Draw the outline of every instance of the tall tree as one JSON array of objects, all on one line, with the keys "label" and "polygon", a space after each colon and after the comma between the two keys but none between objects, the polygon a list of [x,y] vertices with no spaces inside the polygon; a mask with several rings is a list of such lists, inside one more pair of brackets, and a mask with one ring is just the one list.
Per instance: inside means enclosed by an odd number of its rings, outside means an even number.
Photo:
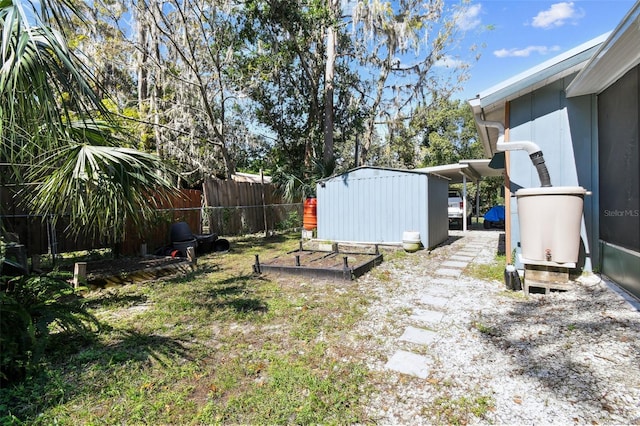
[{"label": "tall tree", "polygon": [[22,196],[35,213],[50,215],[70,214],[71,231],[88,233],[107,241],[117,241],[122,237],[125,221],[141,224],[151,211],[148,195],[155,190],[166,191],[171,187],[169,182],[158,177],[156,172],[164,167],[155,157],[120,146],[122,142],[117,126],[97,95],[96,82],[90,71],[66,44],[63,29],[69,27],[72,18],[84,23],[84,17],[72,3],[53,1],[38,2],[14,0],[0,3],[0,22],[4,31],[0,46],[3,63],[0,73],[0,163],[11,165],[2,174],[3,184],[23,186]]},{"label": "tall tree", "polygon": [[327,8],[329,15],[329,24],[326,29],[326,57],[324,83],[324,90],[325,94],[324,103],[324,135],[323,160],[325,164],[330,164],[334,162],[334,80],[336,63],[336,59],[338,48],[338,31],[335,27],[338,23],[340,9],[338,0],[328,0]]},{"label": "tall tree", "polygon": [[346,34],[338,2],[325,0],[302,1],[298,0],[253,0],[247,4],[245,25],[242,34],[247,43],[244,58],[243,86],[254,108],[254,117],[274,136],[272,155],[278,171],[300,182],[310,183],[315,178],[332,173],[335,167],[347,164],[341,156],[345,145],[353,142],[356,132],[362,121],[358,74],[349,66],[353,52],[350,39]]},{"label": "tall tree", "polygon": [[434,94],[432,104],[427,107],[421,107],[416,110],[410,122],[411,135],[422,148],[422,166],[432,166],[456,163],[461,160],[483,158],[483,149],[478,137],[474,122],[473,114],[468,104],[460,100],[454,100]]},{"label": "tall tree", "polygon": [[[233,107],[239,101],[232,77],[237,55],[241,46],[236,31],[237,25],[236,16],[230,3],[195,0],[180,1],[172,0],[162,3],[140,0],[137,5],[140,14],[151,20],[150,26],[157,35],[157,44],[149,54],[155,54],[153,68],[162,81],[157,87],[156,103],[163,103],[157,106],[163,112],[161,122],[167,132],[155,143],[163,145],[169,155],[202,173],[206,173],[215,168],[216,158],[222,159],[222,171],[228,178],[235,170],[235,165],[229,147],[233,136],[226,133],[232,129],[227,123],[232,117]],[[144,50],[145,46],[140,44],[139,49]]]},{"label": "tall tree", "polygon": [[352,14],[352,35],[358,49],[357,65],[364,75],[363,79],[371,82],[371,93],[366,98],[369,113],[359,151],[359,164],[368,163],[376,139],[382,132],[388,138],[393,136],[396,128],[401,128],[405,120],[409,119],[414,108],[420,105],[428,105],[431,101],[431,94],[436,93],[445,98],[459,89],[460,83],[466,79],[467,65],[461,62],[443,72],[436,67],[445,60],[457,38],[456,14],[446,9],[444,0],[405,0],[395,3],[383,2],[379,0],[361,0],[354,6]]},{"label": "tall tree", "polygon": [[288,166],[299,170],[308,169],[321,150],[323,133],[322,124],[323,105],[322,88],[325,68],[323,30],[328,19],[327,11],[323,0],[315,0],[306,5],[296,0],[278,0],[272,1],[254,0],[247,3],[246,19],[242,33],[247,41],[243,79],[245,90],[255,106],[255,117],[275,135],[276,142],[274,146],[276,157],[280,157],[283,163],[288,163],[287,158],[295,160]]}]

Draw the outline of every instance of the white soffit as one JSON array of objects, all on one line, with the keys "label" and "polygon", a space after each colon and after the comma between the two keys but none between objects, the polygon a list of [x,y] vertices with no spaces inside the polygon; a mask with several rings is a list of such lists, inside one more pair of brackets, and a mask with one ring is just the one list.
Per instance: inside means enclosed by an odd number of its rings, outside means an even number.
[{"label": "white soffit", "polygon": [[631,69],[640,63],[640,0],[633,7],[578,75],[567,88],[567,97],[571,97],[592,94],[598,94],[615,82]]}]

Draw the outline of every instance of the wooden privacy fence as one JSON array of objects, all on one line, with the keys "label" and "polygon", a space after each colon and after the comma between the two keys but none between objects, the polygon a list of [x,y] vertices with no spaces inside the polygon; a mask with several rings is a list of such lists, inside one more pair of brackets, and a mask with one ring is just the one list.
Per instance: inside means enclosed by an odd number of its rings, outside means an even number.
[{"label": "wooden privacy fence", "polygon": [[52,217],[30,214],[23,202],[23,195],[19,192],[22,188],[18,186],[0,186],[0,223],[4,232],[11,234],[10,239],[15,239],[26,247],[27,255],[45,254],[52,250],[56,253],[83,250],[88,250],[101,247],[98,242],[82,236],[72,238],[65,235],[65,231],[68,227],[69,221],[64,217],[59,218],[55,227],[52,223]]},{"label": "wooden privacy fence", "polygon": [[[247,182],[223,181],[209,178],[203,185],[203,191],[195,190],[182,190],[169,200],[158,200],[158,214],[154,222],[149,224],[143,229],[134,229],[131,224],[126,228],[124,239],[118,247],[122,255],[134,255],[140,253],[142,244],[146,244],[147,252],[151,254],[171,243],[169,233],[171,224],[180,221],[187,222],[194,234],[209,232],[218,234],[220,237],[299,227],[302,225],[302,203],[285,204],[276,192],[273,185]],[[21,244],[25,246],[29,256],[48,253],[61,253],[104,248],[109,246],[101,241],[93,241],[80,235],[74,239],[67,231],[68,223],[64,217],[59,218],[55,227],[46,217],[30,215],[21,205],[16,198],[16,192],[5,187],[0,187],[0,200],[2,204],[0,211],[0,220],[5,231],[16,234]]]},{"label": "wooden privacy fence", "polygon": [[204,207],[204,223],[209,227],[210,231],[222,235],[238,235],[285,228],[300,227],[302,222],[302,203],[296,203],[288,204],[283,202],[282,197],[277,194],[274,185],[267,183],[241,182],[208,178],[203,185]]},{"label": "wooden privacy fence", "polygon": [[191,190],[183,189],[167,200],[163,198],[161,200],[157,200],[158,206],[157,214],[155,222],[148,225],[145,229],[139,230],[133,229],[131,225],[127,226],[124,240],[121,246],[122,254],[132,255],[140,253],[142,244],[146,244],[149,255],[170,244],[170,228],[173,223],[180,222],[187,222],[193,234],[198,234],[202,232],[201,225],[202,192],[198,190]]},{"label": "wooden privacy fence", "polygon": [[[98,249],[108,247],[105,243],[87,238],[81,235],[73,238],[68,231],[68,221],[63,217],[59,218],[54,227],[48,217],[29,214],[21,204],[16,196],[17,192],[5,187],[0,187],[0,199],[2,206],[0,213],[0,220],[4,230],[15,235],[21,244],[25,245],[28,256],[50,253],[54,254],[77,251]],[[194,233],[199,233],[201,229],[201,190],[181,190],[168,200],[158,200],[158,214],[155,221],[149,224],[143,229],[134,229],[130,224],[125,231],[125,237],[119,247],[122,254],[129,255],[138,254],[143,243],[147,244],[148,253],[152,253],[157,249],[169,243],[169,230],[171,224],[180,221],[184,221],[188,223]]]}]

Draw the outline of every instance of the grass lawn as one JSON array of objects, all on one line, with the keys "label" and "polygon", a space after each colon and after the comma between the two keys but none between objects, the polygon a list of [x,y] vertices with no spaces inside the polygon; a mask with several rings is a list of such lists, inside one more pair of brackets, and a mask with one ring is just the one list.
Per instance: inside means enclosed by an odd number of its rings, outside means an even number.
[{"label": "grass lawn", "polygon": [[86,301],[103,326],[102,331],[90,342],[63,335],[54,336],[51,354],[47,356],[39,374],[18,385],[0,390],[0,422],[4,424],[168,424],[238,423],[247,424],[314,423],[337,424],[370,422],[363,410],[365,399],[371,391],[367,386],[369,372],[349,341],[351,328],[365,313],[368,301],[354,283],[339,281],[333,282],[293,276],[272,277],[254,276],[252,269],[255,253],[262,259],[297,248],[298,233],[266,239],[251,236],[232,241],[232,251],[224,254],[215,253],[198,258],[198,270],[184,277],[107,289],[86,294]]}]

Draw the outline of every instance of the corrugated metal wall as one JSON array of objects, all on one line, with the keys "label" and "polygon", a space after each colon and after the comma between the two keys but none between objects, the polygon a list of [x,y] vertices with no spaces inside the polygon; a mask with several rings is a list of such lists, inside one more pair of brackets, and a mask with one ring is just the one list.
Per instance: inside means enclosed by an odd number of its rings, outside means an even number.
[{"label": "corrugated metal wall", "polygon": [[404,231],[419,231],[424,247],[433,247],[448,238],[447,199],[448,181],[435,176],[409,171],[365,167],[356,169],[326,180],[318,184],[317,191],[318,238],[336,241],[345,241],[387,243],[401,243]]}]

